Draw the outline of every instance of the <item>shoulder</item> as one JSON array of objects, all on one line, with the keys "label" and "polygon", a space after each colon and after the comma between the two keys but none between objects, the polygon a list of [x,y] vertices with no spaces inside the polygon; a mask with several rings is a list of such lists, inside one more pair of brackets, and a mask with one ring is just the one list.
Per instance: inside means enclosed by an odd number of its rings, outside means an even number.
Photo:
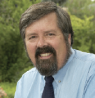
[{"label": "shoulder", "polygon": [[35,67],[31,69],[24,73],[20,79],[19,78],[18,84],[23,84],[26,83],[24,84],[29,83],[33,82],[34,79],[41,76],[37,69]]},{"label": "shoulder", "polygon": [[87,72],[87,81],[91,76],[95,75],[95,54],[89,53],[84,52],[77,50],[74,49],[75,52],[74,59],[75,60],[79,62],[77,64],[82,67],[82,69],[86,70],[84,72],[88,71]]},{"label": "shoulder", "polygon": [[[38,71],[35,67],[29,70],[23,74],[20,80],[22,79],[29,80],[34,77],[38,74],[40,73]],[[31,77],[31,78],[30,79],[30,77]]]},{"label": "shoulder", "polygon": [[95,54],[83,52],[75,49],[74,50],[75,53],[74,58],[84,61],[87,61],[95,63]]},{"label": "shoulder", "polygon": [[39,80],[40,80],[40,77],[42,77],[35,67],[33,68],[28,71],[24,73],[17,83],[17,87],[20,89],[22,89],[22,87],[28,90],[29,86],[30,88],[30,83],[32,85],[34,83]]},{"label": "shoulder", "polygon": [[25,76],[29,75],[29,76],[37,73],[38,72],[36,68],[35,67],[31,69],[26,72],[22,75],[22,77]]},{"label": "shoulder", "polygon": [[[34,86],[38,86],[37,84],[39,80],[40,81],[41,81],[41,77],[42,77],[39,72],[38,72],[36,68],[32,68],[32,69],[23,74],[22,76],[17,83],[16,91],[15,96],[15,98],[27,98],[27,94],[31,91],[29,90],[34,90]],[[36,88],[37,88],[38,87],[36,87]]]}]

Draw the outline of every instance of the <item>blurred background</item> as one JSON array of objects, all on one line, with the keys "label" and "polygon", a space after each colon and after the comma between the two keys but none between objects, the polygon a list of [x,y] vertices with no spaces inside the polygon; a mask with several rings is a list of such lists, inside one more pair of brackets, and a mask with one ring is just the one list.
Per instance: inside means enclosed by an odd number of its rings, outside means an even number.
[{"label": "blurred background", "polygon": [[25,51],[23,42],[20,35],[19,28],[19,22],[21,15],[27,8],[33,4],[46,1],[52,1],[56,3],[56,4],[60,6],[67,11],[70,15],[73,28],[74,32],[74,43],[72,47],[79,50],[87,52],[94,53],[95,55],[95,0],[0,0],[0,94],[2,94],[2,96],[6,96],[3,98],[14,98],[15,88],[16,90],[16,84],[19,79],[22,75],[22,74],[33,67],[33,66],[27,57]]}]

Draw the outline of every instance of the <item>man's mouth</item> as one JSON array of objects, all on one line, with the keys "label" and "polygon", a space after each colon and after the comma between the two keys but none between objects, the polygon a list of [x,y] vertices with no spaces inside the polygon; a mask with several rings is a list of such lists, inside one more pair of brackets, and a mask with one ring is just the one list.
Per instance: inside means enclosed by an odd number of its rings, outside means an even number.
[{"label": "man's mouth", "polygon": [[40,59],[47,59],[51,57],[52,53],[44,53],[40,54]]}]

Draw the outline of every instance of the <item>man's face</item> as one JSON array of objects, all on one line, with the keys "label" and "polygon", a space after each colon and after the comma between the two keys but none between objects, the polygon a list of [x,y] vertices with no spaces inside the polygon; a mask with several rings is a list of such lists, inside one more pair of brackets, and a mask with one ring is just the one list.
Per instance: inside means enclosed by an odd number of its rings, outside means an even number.
[{"label": "man's face", "polygon": [[[68,54],[68,51],[70,49],[66,49],[70,47],[68,47],[67,48],[66,42],[62,33],[60,29],[58,28],[57,23],[57,18],[55,13],[53,13],[55,12],[51,13],[47,15],[36,21],[26,28],[25,35],[25,41],[26,47],[29,57],[34,65],[35,65],[38,70],[42,75],[46,75],[46,76],[55,74],[66,62],[68,57],[69,52]],[[69,33],[68,42],[69,46],[70,46],[71,40],[71,36]]]}]

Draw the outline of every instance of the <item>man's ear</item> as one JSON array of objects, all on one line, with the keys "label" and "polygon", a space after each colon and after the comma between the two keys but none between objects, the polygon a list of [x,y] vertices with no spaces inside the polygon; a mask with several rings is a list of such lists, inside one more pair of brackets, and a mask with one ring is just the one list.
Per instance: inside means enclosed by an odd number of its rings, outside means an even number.
[{"label": "man's ear", "polygon": [[68,42],[71,47],[71,34],[69,34],[68,37]]}]

